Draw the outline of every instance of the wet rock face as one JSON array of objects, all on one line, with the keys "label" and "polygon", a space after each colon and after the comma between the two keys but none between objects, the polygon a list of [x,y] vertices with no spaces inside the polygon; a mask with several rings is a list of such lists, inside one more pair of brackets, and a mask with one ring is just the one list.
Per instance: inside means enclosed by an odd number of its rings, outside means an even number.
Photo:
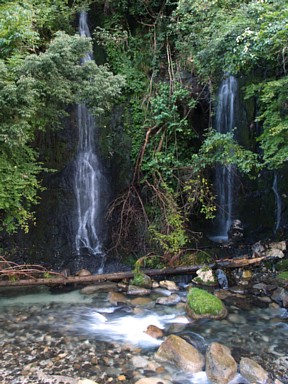
[{"label": "wet rock face", "polygon": [[202,354],[195,348],[180,337],[175,335],[170,335],[161,345],[155,355],[156,359],[163,361],[167,361],[173,363],[178,367],[188,372],[195,373],[202,371],[204,364],[204,358]]},{"label": "wet rock face", "polygon": [[237,364],[233,357],[231,356],[231,352],[229,348],[219,343],[213,342],[208,348],[206,352],[206,372],[208,379],[215,384],[226,384],[234,378],[237,373]]},{"label": "wet rock face", "polygon": [[228,231],[228,238],[229,242],[234,243],[238,243],[243,240],[244,234],[244,229],[240,220],[234,220],[231,225]]}]

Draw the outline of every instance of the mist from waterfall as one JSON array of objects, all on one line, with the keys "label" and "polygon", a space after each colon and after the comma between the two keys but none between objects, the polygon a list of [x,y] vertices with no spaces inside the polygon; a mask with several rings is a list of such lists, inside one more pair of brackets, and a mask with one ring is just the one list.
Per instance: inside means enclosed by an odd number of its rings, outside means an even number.
[{"label": "mist from waterfall", "polygon": [[[218,165],[216,168],[216,190],[218,209],[216,220],[217,231],[216,236],[218,241],[226,241],[228,238],[228,232],[233,220],[234,196],[235,172],[235,166],[231,165],[224,166]],[[238,84],[236,78],[232,76],[229,76],[222,81],[218,91],[215,125],[216,130],[221,133],[233,132],[235,125],[235,118],[238,88]]]},{"label": "mist from waterfall", "polygon": [[[101,172],[101,167],[95,149],[96,145],[95,134],[97,132],[95,119],[89,112],[85,104],[81,104],[77,106],[79,135],[78,152],[76,160],[75,192],[77,203],[77,231],[75,241],[76,251],[78,256],[85,255],[93,255],[99,257],[99,273],[103,271],[104,257],[103,246],[101,242],[100,235],[101,201],[100,203],[101,191],[101,187],[104,183],[104,177]],[[79,34],[82,36],[90,37],[90,33],[87,21],[87,13],[83,11],[80,15],[79,22]],[[84,62],[93,59],[91,53],[88,52]]]}]

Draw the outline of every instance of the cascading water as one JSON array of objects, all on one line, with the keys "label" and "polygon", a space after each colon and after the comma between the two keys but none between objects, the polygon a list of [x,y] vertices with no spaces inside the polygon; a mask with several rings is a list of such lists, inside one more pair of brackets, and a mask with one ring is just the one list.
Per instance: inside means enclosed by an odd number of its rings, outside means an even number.
[{"label": "cascading water", "polygon": [[[233,217],[233,203],[234,188],[235,168],[232,164],[227,166],[217,166],[216,171],[216,193],[218,201],[218,213],[216,218],[217,230],[217,236],[213,237],[218,241],[226,241],[228,238],[228,231],[231,225]],[[235,126],[235,118],[238,87],[237,80],[232,76],[225,78],[219,88],[218,95],[218,102],[216,112],[216,116],[215,127],[218,132],[223,133],[232,132]]]},{"label": "cascading water", "polygon": [[275,218],[274,233],[276,233],[280,227],[281,222],[282,204],[281,197],[279,193],[278,186],[278,176],[276,172],[274,173],[273,184],[272,188],[275,198]]},{"label": "cascading water", "polygon": [[[105,181],[101,171],[99,160],[95,151],[95,137],[96,125],[94,117],[90,114],[85,104],[78,105],[78,121],[79,137],[78,152],[76,162],[75,189],[77,204],[78,221],[77,222],[77,231],[75,240],[77,256],[84,254],[97,256],[100,262],[100,266],[98,272],[101,273],[103,269],[104,259],[104,254],[99,234],[100,230],[100,215],[101,209],[100,205],[101,187]],[[83,11],[80,15],[79,24],[79,32],[81,36],[91,37],[87,21],[87,13]],[[84,61],[92,60],[92,54],[88,53]]]}]

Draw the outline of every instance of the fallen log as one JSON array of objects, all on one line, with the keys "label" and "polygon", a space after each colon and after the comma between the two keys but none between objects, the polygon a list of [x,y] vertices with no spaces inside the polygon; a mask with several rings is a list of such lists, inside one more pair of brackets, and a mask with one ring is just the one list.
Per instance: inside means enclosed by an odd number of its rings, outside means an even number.
[{"label": "fallen log", "polygon": [[[73,284],[84,284],[96,282],[111,281],[117,281],[125,279],[133,278],[134,275],[132,271],[121,272],[86,276],[72,276],[66,277],[59,274],[59,277],[47,278],[38,278],[17,280],[13,281],[5,280],[0,281],[0,287],[23,286],[35,286],[44,285],[49,286]],[[218,260],[213,263],[206,265],[213,269],[222,268],[235,268],[249,266],[254,264],[258,264],[263,261],[271,260],[271,256],[265,256],[261,257],[249,259],[247,258],[232,259]],[[191,266],[185,266],[172,268],[154,269],[142,269],[142,272],[150,276],[157,276],[189,274],[195,272],[204,265],[193,265]]]}]

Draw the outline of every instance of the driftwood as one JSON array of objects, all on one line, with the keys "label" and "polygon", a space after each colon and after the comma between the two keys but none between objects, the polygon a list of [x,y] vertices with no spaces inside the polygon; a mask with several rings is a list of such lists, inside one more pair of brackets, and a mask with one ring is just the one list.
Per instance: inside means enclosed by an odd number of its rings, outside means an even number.
[{"label": "driftwood", "polygon": [[[49,286],[73,284],[84,284],[96,282],[111,281],[117,281],[132,278],[134,275],[132,271],[122,272],[85,276],[72,276],[66,277],[60,274],[58,277],[46,278],[34,278],[11,281],[7,280],[0,281],[0,287],[23,286],[28,286],[47,285]],[[271,257],[263,256],[264,257],[252,258],[253,259],[243,258],[219,260],[207,265],[213,269],[222,268],[234,268],[243,267],[259,263],[266,260],[266,261],[271,259]],[[195,272],[204,265],[194,265],[192,266],[158,269],[143,269],[142,272],[150,276],[161,276],[170,275],[189,274]]]}]

